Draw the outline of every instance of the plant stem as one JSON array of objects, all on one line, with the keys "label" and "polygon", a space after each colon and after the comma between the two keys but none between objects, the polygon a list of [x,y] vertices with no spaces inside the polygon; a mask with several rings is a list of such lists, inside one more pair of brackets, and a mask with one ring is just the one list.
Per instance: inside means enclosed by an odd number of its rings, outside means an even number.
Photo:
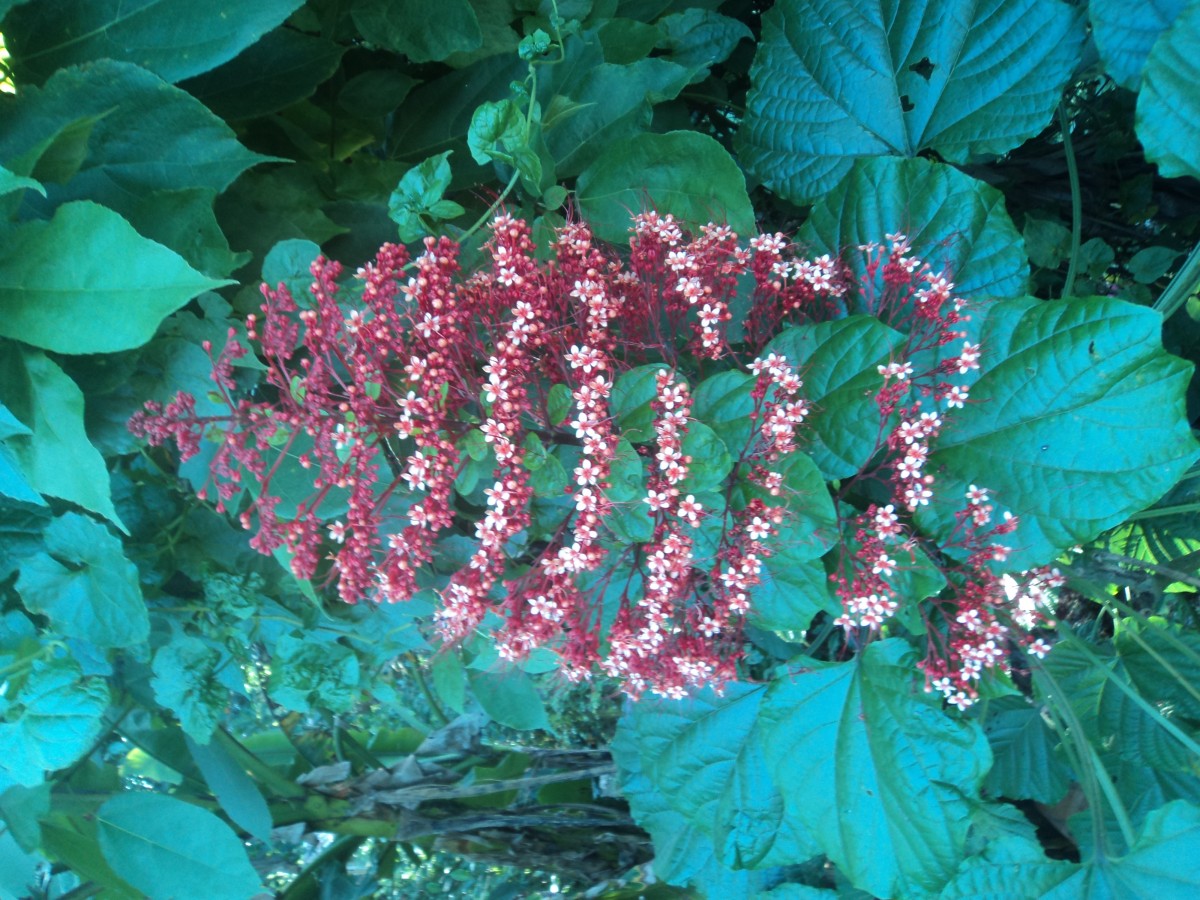
[{"label": "plant stem", "polygon": [[1192,250],[1180,271],[1174,276],[1168,286],[1154,303],[1153,308],[1161,312],[1165,321],[1186,304],[1187,300],[1200,288],[1200,242]]},{"label": "plant stem", "polygon": [[1081,240],[1082,201],[1078,170],[1071,134],[1071,124],[1064,102],[1059,105],[1058,114],[1064,152],[1066,159],[1071,193],[1072,211],[1071,245],[1068,271],[1061,296],[1064,298],[1073,296],[1078,268]]}]

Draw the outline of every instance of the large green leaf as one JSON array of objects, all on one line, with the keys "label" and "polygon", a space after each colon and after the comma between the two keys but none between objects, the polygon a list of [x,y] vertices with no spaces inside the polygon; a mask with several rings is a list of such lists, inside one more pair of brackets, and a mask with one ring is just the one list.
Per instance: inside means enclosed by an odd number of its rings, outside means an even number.
[{"label": "large green leaf", "polygon": [[[884,235],[900,231],[908,236],[915,252],[936,268],[946,269],[960,296],[1014,296],[1026,291],[1028,268],[1022,238],[1007,214],[1003,195],[995,189],[952,168],[922,159],[909,160],[885,158],[857,160],[842,183],[819,199],[797,237],[816,253],[838,254],[844,250],[843,257],[859,284],[868,276],[864,256],[852,248],[883,240]],[[868,312],[863,296],[853,289],[846,303],[850,312]]]},{"label": "large green leaf", "polygon": [[787,357],[789,363],[802,373],[804,384],[802,395],[812,404],[813,412],[797,432],[798,441],[817,464],[826,480],[841,479],[857,473],[877,450],[877,443],[880,439],[880,413],[874,397],[883,382],[876,366],[888,362],[891,355],[903,342],[903,336],[873,317],[863,315],[834,321],[788,328],[769,343],[759,356],[774,352]]},{"label": "large green leaf", "polygon": [[302,5],[303,0],[257,0],[253,3],[222,0],[59,0],[53,3],[31,3],[17,9],[4,22],[4,34],[20,81],[43,82],[59,68],[106,59],[125,60],[150,70],[171,83],[206,71],[234,57]]},{"label": "large green leaf", "polygon": [[995,760],[986,782],[990,795],[1014,799],[1030,799],[1047,804],[1054,804],[1062,799],[1069,787],[1071,779],[1070,769],[1053,753],[1057,740],[1039,711],[1021,696],[995,700],[988,707],[984,726]]},{"label": "large green leaf", "polygon": [[619,726],[638,747],[647,781],[686,822],[686,828],[702,833],[713,843],[718,860],[729,869],[756,868],[800,862],[821,852],[811,836],[784,815],[783,799],[767,768],[758,727],[758,712],[765,690],[760,686],[730,684],[721,698],[709,689],[685,700],[667,703],[644,703],[634,706]]},{"label": "large green leaf", "polygon": [[823,476],[812,459],[802,452],[795,452],[770,467],[784,475],[781,497],[773,497],[763,489],[747,482],[742,487],[745,497],[762,499],[768,506],[784,506],[786,517],[766,543],[771,555],[762,560],[761,583],[751,591],[752,621],[761,627],[787,633],[799,633],[808,628],[814,616],[821,611],[832,612],[838,608],[829,588],[827,577],[821,558],[837,539],[837,521],[835,509]]},{"label": "large green leaf", "polygon": [[76,384],[43,352],[3,341],[0,345],[0,399],[29,430],[29,435],[12,435],[6,443],[29,486],[40,493],[70,501],[101,515],[123,528],[112,503],[108,473],[103,458],[89,440],[84,428],[84,398]]},{"label": "large green leaf", "polygon": [[1046,562],[1060,550],[1087,541],[1163,495],[1197,457],[1197,446],[1189,428],[1183,400],[1192,365],[1164,353],[1160,344],[1161,316],[1152,310],[1107,297],[1051,303],[1029,299],[999,302],[986,308],[979,339],[982,346],[981,373],[965,409],[955,411],[933,443],[928,470],[937,473],[934,503],[917,511],[920,525],[947,534],[971,482],[992,490],[995,502],[1020,517],[1020,527],[1005,541],[1014,548],[1008,564],[1021,568]]},{"label": "large green leaf", "polygon": [[214,741],[206,745],[201,745],[189,740],[188,748],[209,787],[220,803],[222,811],[236,824],[255,837],[264,842],[270,841],[270,832],[273,824],[270,810],[260,790],[243,766],[225,747],[222,741]]},{"label": "large green leaf", "polygon": [[752,176],[793,202],[810,201],[830,189],[847,173],[856,158],[885,155],[912,156],[929,147],[954,163],[1004,153],[1040,131],[1048,122],[1079,59],[1084,35],[1081,15],[1057,0],[985,0],[967,5],[950,0],[789,0],[776,5],[763,17],[763,34],[751,73],[746,120],[739,134],[740,156]]},{"label": "large green leaf", "polygon": [[98,647],[126,647],[143,643],[149,635],[149,620],[139,582],[137,567],[125,557],[120,541],[98,522],[77,513],[68,513],[52,522],[45,530],[45,550],[21,563],[17,589],[27,609],[47,616],[56,630],[67,636],[86,640]]},{"label": "large green leaf", "polygon": [[519,730],[551,729],[551,725],[547,716],[545,705],[533,682],[526,673],[514,669],[506,672],[491,672],[468,670],[467,675],[472,693],[489,716],[500,724]]},{"label": "large green leaf", "polygon": [[1090,0],[1087,8],[1092,27],[1092,34],[1107,72],[1119,85],[1136,91],[1140,85],[1143,68],[1156,41],[1187,5],[1188,0]]},{"label": "large green leaf", "polygon": [[0,698],[0,791],[15,783],[30,786],[40,783],[46,772],[62,768],[74,762],[88,750],[99,734],[102,716],[109,703],[108,687],[102,679],[84,678],[78,666],[70,660],[35,661],[28,677],[13,697]]},{"label": "large green leaf", "polygon": [[153,900],[194,896],[198,886],[203,886],[204,896],[216,900],[244,900],[260,891],[260,879],[247,857],[245,848],[232,829],[211,812],[175,798],[153,793],[124,793],[106,802],[96,813],[100,843],[105,859],[117,874]]},{"label": "large green leaf", "polygon": [[1154,618],[1144,622],[1131,618],[1120,620],[1112,642],[1131,679],[1143,697],[1153,698],[1154,702],[1166,704],[1189,719],[1200,720],[1200,638],[1194,632],[1182,630],[1161,619]]},{"label": "large green leaf", "polygon": [[742,173],[728,152],[714,139],[698,132],[678,131],[662,134],[645,133],[609,149],[579,176],[576,189],[580,206],[599,237],[612,242],[626,241],[633,215],[649,208],[692,225],[722,221],[741,234],[753,232],[754,218]]},{"label": "large green leaf", "polygon": [[181,86],[223,118],[230,119],[257,117],[278,111],[308,97],[336,71],[346,48],[331,41],[286,28],[278,28],[267,33],[256,43],[222,66],[188,81]]},{"label": "large green leaf", "polygon": [[472,51],[482,44],[482,35],[479,22],[469,0],[445,0],[439,3],[435,13],[421,0],[357,0],[352,9],[353,18],[366,40],[407,56],[414,62],[441,61],[454,53]]},{"label": "large green leaf", "polygon": [[1147,159],[1157,163],[1161,174],[1167,177],[1189,176],[1200,177],[1200,93],[1195,89],[1200,80],[1200,1],[1192,0],[1173,23],[1154,43],[1142,74],[1143,82],[1138,98],[1136,125],[1137,135],[1145,150]]},{"label": "large green leaf", "polygon": [[748,897],[776,880],[770,871],[733,871],[719,863],[711,836],[693,825],[688,817],[677,811],[663,794],[659,792],[646,774],[637,731],[619,727],[610,749],[618,766],[622,794],[628,799],[633,819],[652,835],[655,853],[654,868],[656,876],[673,885],[695,884],[708,897]]},{"label": "large green leaf", "polygon": [[360,668],[357,656],[347,647],[312,637],[308,639],[289,634],[284,636],[276,643],[268,689],[271,699],[289,709],[304,712],[319,708],[340,712],[347,712],[355,702],[360,678]]},{"label": "large green leaf", "polygon": [[923,692],[908,646],[898,639],[871,644],[858,659],[843,664],[808,661],[771,685],[763,702],[759,724],[765,754],[784,799],[785,813],[809,831],[829,857],[857,887],[882,897],[929,894],[948,880],[961,858],[968,827],[968,811],[991,761],[986,740],[977,724],[954,720],[942,711],[940,701]]},{"label": "large green leaf", "polygon": [[103,353],[136,348],[149,341],[163,319],[198,294],[232,282],[213,280],[197,272],[172,251],[139,235],[118,213],[90,202],[72,202],[59,208],[50,222],[29,222],[10,232],[0,251],[0,334],[60,353]]},{"label": "large green leaf", "polygon": [[0,155],[17,174],[30,174],[46,183],[48,201],[26,195],[26,205],[41,212],[70,199],[95,200],[121,213],[147,193],[204,187],[220,193],[247,167],[270,158],[250,152],[238,143],[231,129],[194,97],[134,65],[104,59],[84,67],[59,70],[42,88],[24,87],[6,109],[6,128],[0,132]]},{"label": "large green leaf", "polygon": [[156,701],[176,714],[185,733],[199,744],[208,744],[222,718],[229,699],[229,690],[215,678],[215,672],[221,660],[221,653],[199,638],[177,634],[171,641],[158,649],[154,656],[152,685]]}]

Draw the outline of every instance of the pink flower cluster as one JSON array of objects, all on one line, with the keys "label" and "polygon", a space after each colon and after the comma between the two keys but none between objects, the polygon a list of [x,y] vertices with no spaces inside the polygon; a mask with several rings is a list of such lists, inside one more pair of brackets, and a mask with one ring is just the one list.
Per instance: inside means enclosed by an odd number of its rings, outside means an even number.
[{"label": "pink flower cluster", "polygon": [[[671,216],[636,216],[627,260],[599,248],[582,222],[559,229],[548,261],[538,260],[528,224],[504,215],[494,220],[479,269],[462,273],[458,244],[431,237],[411,262],[405,248],[388,244],[344,286],[338,264],[319,258],[312,266],[311,300],[301,303],[282,285],[264,286],[261,313],[247,319],[248,338],[267,371],[255,398],[239,394],[231,366],[251,349],[231,339],[214,361],[214,378],[227,414],[204,418],[186,394],[134,416],[130,427],[156,445],[170,439],[187,459],[206,438],[218,445],[211,469],[217,507],[234,511],[264,554],[285,548],[296,576],[336,588],[343,602],[405,600],[424,587],[437,591],[436,631],[450,643],[489,630],[502,657],[519,661],[539,646],[554,649],[571,680],[602,670],[634,697],[647,691],[670,697],[735,678],[743,650],[743,629],[775,537],[796,501],[785,486],[780,462],[804,447],[803,426],[813,412],[795,364],[761,348],[788,321],[820,319],[837,312],[849,292],[848,270],[835,258],[798,259],[781,235],[759,235],[744,249],[727,226],[709,225],[690,237]],[[1042,572],[1008,585],[990,573],[1006,549],[996,540],[1016,523],[996,515],[986,491],[972,488],[952,547],[968,557],[954,565],[915,531],[909,517],[932,498],[937,486],[925,463],[945,417],[967,402],[983,349],[963,340],[961,309],[949,278],[911,257],[905,236],[892,234],[888,248],[869,245],[865,301],[878,316],[910,326],[907,342],[880,371],[877,462],[858,477],[886,483],[891,502],[872,504],[851,523],[854,540],[833,580],[845,611],[838,624],[868,638],[905,602],[895,580],[923,546],[948,573],[953,596],[935,603],[944,620],[930,622],[929,682],[959,706],[971,701],[979,670],[1004,663],[1005,642],[1042,624],[1039,602],[1052,577]],[[753,372],[754,429],[745,447],[728,447],[734,461],[719,505],[687,489],[693,463],[685,449],[693,420],[689,381],[714,359]],[[617,501],[612,480],[624,437],[613,414],[613,389],[624,370],[643,362],[659,363],[653,398],[653,440],[638,448],[645,495]],[[565,498],[540,496],[533,476],[548,447],[570,451]],[[280,471],[294,465],[308,471],[313,491],[299,502],[285,503],[273,486]],[[731,344],[729,329],[742,275],[754,280],[743,336]],[[438,550],[447,536],[474,542],[464,564],[447,573]],[[649,517],[649,539],[631,540],[622,519]],[[738,481],[760,486],[769,499],[745,498]],[[484,460],[491,470],[472,488]]]}]

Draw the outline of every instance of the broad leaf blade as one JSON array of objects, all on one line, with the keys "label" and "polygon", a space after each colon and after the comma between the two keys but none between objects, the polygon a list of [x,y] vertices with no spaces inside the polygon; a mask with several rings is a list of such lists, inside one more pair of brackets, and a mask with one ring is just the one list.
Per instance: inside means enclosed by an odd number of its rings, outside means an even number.
[{"label": "broad leaf blade", "polygon": [[884,155],[912,156],[929,147],[954,162],[1004,153],[1040,131],[1048,122],[1079,57],[1084,34],[1080,15],[1058,0],[987,0],[969,5],[947,0],[791,0],[776,5],[763,18],[763,34],[751,73],[746,120],[739,134],[741,157],[753,176],[793,203],[810,201],[832,188],[848,172],[855,158]]},{"label": "broad leaf blade", "polygon": [[233,831],[215,815],[201,808],[171,797],[149,793],[124,793],[106,802],[96,814],[100,844],[107,862],[117,874],[154,900],[193,896],[198,885],[204,885],[204,896],[218,900],[244,900],[260,891],[259,877],[250,863],[244,847]]},{"label": "broad leaf blade", "polygon": [[980,335],[982,373],[964,410],[956,410],[932,445],[929,471],[938,473],[933,505],[920,508],[917,521],[925,528],[947,534],[970,483],[992,489],[995,503],[1020,517],[1018,530],[1006,540],[1014,549],[1007,563],[1017,569],[1047,562],[1060,550],[1089,540],[1165,494],[1198,455],[1184,409],[1184,393],[1193,367],[1161,350],[1161,317],[1154,311],[1109,297],[1051,303],[1027,299],[1004,301],[988,307]]},{"label": "broad leaf blade", "polygon": [[187,0],[60,0],[54,3],[33,3],[20,7],[4,21],[5,38],[20,80],[45,81],[56,69],[103,59],[125,60],[150,70],[171,83],[207,71],[234,57],[302,5],[303,0],[257,0],[253,4],[232,0],[202,3]]},{"label": "broad leaf blade", "polygon": [[968,827],[969,798],[975,797],[991,761],[985,738],[976,724],[954,720],[942,711],[940,703],[922,692],[907,645],[896,639],[869,645],[859,660],[839,664],[817,663],[772,684],[760,712],[760,730],[767,761],[784,796],[785,812],[813,834],[831,860],[861,889],[886,898],[901,893],[927,894],[944,884],[960,861]]},{"label": "broad leaf blade", "polygon": [[1200,177],[1200,94],[1195,87],[1200,81],[1200,3],[1191,2],[1154,44],[1143,72],[1143,84],[1138,99],[1136,123],[1137,135],[1144,147],[1147,159],[1157,163],[1161,174],[1166,177]]},{"label": "broad leaf blade", "polygon": [[1121,86],[1136,91],[1140,87],[1142,71],[1157,39],[1171,24],[1187,5],[1187,0],[1089,0],[1088,11],[1094,40],[1108,74]]},{"label": "broad leaf blade", "polygon": [[[811,216],[797,236],[816,253],[840,254],[859,284],[867,277],[866,264],[858,246],[881,241],[887,233],[904,232],[919,255],[935,268],[946,270],[959,296],[1016,296],[1026,291],[1029,270],[1021,236],[1008,216],[1001,192],[952,168],[922,159],[862,159],[854,164],[845,180],[816,203]],[[860,293],[852,291],[847,303],[849,312],[869,312]]]},{"label": "broad leaf blade", "polygon": [[105,353],[136,348],[149,341],[164,318],[198,294],[233,282],[213,280],[196,271],[170,249],[142,237],[117,213],[91,202],[73,202],[59,208],[50,222],[28,222],[11,232],[0,251],[0,334],[58,353]]}]

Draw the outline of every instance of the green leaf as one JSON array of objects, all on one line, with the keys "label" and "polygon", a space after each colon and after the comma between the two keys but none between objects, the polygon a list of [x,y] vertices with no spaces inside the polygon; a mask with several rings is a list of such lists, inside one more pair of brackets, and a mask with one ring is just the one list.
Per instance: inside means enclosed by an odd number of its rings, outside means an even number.
[{"label": "green leaf", "polygon": [[338,712],[348,712],[359,696],[360,669],[357,656],[348,648],[340,644],[302,638],[289,634],[278,639],[272,661],[268,692],[272,700],[290,709],[305,713],[317,707]]},{"label": "green leaf", "polygon": [[48,616],[55,629],[66,636],[84,639],[99,647],[129,647],[144,643],[149,635],[149,617],[142,597],[137,567],[125,557],[121,544],[104,526],[81,514],[69,513],[53,521],[45,530],[45,550],[21,563],[17,590],[28,610]]},{"label": "green leaf", "polygon": [[743,483],[742,490],[746,497],[762,499],[768,506],[783,506],[787,511],[784,520],[767,542],[773,555],[762,560],[761,584],[751,592],[752,621],[760,627],[785,633],[805,631],[818,611],[834,612],[838,607],[829,590],[825,569],[819,560],[837,539],[837,517],[824,479],[811,457],[796,451],[771,467],[783,475],[782,495],[777,499],[755,484]]},{"label": "green leaf", "polygon": [[1135,280],[1142,284],[1152,284],[1167,273],[1178,259],[1183,255],[1180,251],[1168,247],[1158,246],[1148,246],[1138,251],[1129,261],[1126,265]]},{"label": "green leaf", "polygon": [[434,15],[428,5],[414,0],[357,0],[352,9],[353,20],[366,40],[408,57],[413,62],[440,61],[457,52],[468,52],[480,47],[483,38],[478,19],[468,0],[448,0],[439,4]]},{"label": "green leaf", "polygon": [[278,28],[265,34],[261,39],[224,65],[188,81],[181,86],[221,117],[228,120],[251,118],[274,113],[308,97],[337,70],[346,48],[330,41],[287,28]]},{"label": "green leaf", "polygon": [[547,397],[547,409],[550,425],[559,426],[566,420],[573,407],[574,402],[570,388],[566,384],[556,383],[550,387]]},{"label": "green leaf", "polygon": [[611,747],[614,760],[618,766],[622,795],[627,797],[634,820],[652,835],[655,853],[654,874],[672,885],[696,884],[707,897],[748,897],[777,879],[772,872],[732,871],[719,863],[711,836],[692,826],[688,818],[674,808],[663,794],[656,789],[646,773],[636,730],[619,727]]},{"label": "green leaf", "polygon": [[708,425],[725,444],[730,451],[740,455],[754,432],[754,424],[749,417],[755,406],[751,395],[756,379],[752,374],[732,370],[717,374],[705,379],[696,386],[693,392],[692,417]]},{"label": "green leaf", "polygon": [[75,201],[59,208],[50,222],[29,222],[10,232],[0,252],[0,335],[19,339],[39,347],[63,353],[102,353],[135,348],[149,341],[163,319],[198,294],[233,282],[213,280],[198,273],[171,250],[141,237],[119,214],[93,203]]},{"label": "green leaf", "polygon": [[39,821],[50,811],[51,799],[51,784],[42,783],[32,787],[16,784],[0,792],[0,817],[23,850],[34,852],[41,847],[41,830]]},{"label": "green leaf", "polygon": [[189,0],[143,0],[133,4],[119,0],[62,0],[51,5],[35,3],[19,8],[4,21],[5,37],[19,80],[44,81],[59,68],[106,59],[124,60],[149,69],[170,83],[204,72],[234,57],[302,5],[302,0],[262,0],[249,5],[227,0],[198,4]]},{"label": "green leaf", "polygon": [[[938,473],[933,505],[918,509],[918,524],[946,535],[971,482],[990,489],[999,509],[1008,509],[1021,518],[1017,531],[1005,541],[1015,548],[1007,563],[1017,569],[1043,563],[1065,548],[1088,541],[1163,495],[1198,456],[1184,407],[1184,392],[1193,367],[1161,350],[1161,317],[1154,311],[1109,297],[1053,303],[1024,299],[999,302],[986,309],[979,340],[982,346],[981,373],[965,409],[955,411],[931,446],[929,471]],[[1113,441],[1113,423],[1120,423],[1122,440]]]},{"label": "green leaf", "polygon": [[675,131],[664,134],[645,133],[609,149],[578,176],[577,197],[584,214],[599,237],[612,242],[626,241],[632,215],[650,207],[692,226],[710,222],[727,222],[735,231],[745,234],[754,230],[754,216],[746,190],[744,176],[728,152],[714,139],[698,132]]},{"label": "green leaf", "polygon": [[787,0],[763,15],[763,34],[751,72],[746,119],[738,134],[740,157],[752,176],[789,201],[799,203],[814,200],[837,185],[858,158],[887,155],[912,157],[929,147],[956,164],[1005,153],[1042,130],[1058,105],[1062,89],[1079,61],[1084,37],[1082,16],[1058,0],[985,0],[965,7],[950,0]]},{"label": "green leaf", "polygon": [[28,484],[39,493],[67,500],[103,516],[124,529],[112,504],[108,473],[103,459],[88,439],[83,423],[84,401],[79,388],[57,365],[41,352],[10,343],[0,346],[0,399],[30,431],[30,435],[9,437],[7,444]]},{"label": "green leaf", "polygon": [[187,745],[196,764],[220,805],[221,810],[235,823],[251,835],[264,842],[269,842],[273,822],[267,803],[258,787],[242,767],[218,741],[203,746],[189,739]]},{"label": "green leaf", "polygon": [[716,489],[722,485],[728,476],[734,462],[724,443],[708,425],[698,421],[687,422],[687,432],[682,441],[682,452],[691,459],[688,476],[680,486],[682,493],[698,493]]},{"label": "green leaf", "polygon": [[400,240],[407,243],[420,239],[432,230],[436,222],[445,219],[451,219],[463,213],[462,207],[451,202],[447,207],[442,199],[451,182],[451,171],[448,159],[453,151],[445,151],[422,162],[405,173],[388,200],[389,217],[399,225]]},{"label": "green leaf", "polygon": [[657,395],[657,371],[669,368],[662,364],[648,364],[630,369],[617,377],[610,394],[610,412],[618,424],[625,439],[634,443],[644,443],[654,439],[654,412],[651,405]]},{"label": "green leaf", "polygon": [[1172,24],[1187,5],[1187,0],[1090,0],[1087,9],[1092,28],[1092,34],[1106,71],[1120,86],[1136,91],[1140,86],[1143,69],[1157,39]]},{"label": "green leaf", "polygon": [[[848,175],[839,185],[818,200],[797,238],[815,253],[839,254],[843,249],[881,241],[885,234],[901,231],[908,236],[916,254],[925,256],[929,263],[948,272],[959,296],[1011,296],[1023,293],[1027,288],[1028,268],[1021,237],[1008,215],[1001,192],[948,166],[922,160],[884,159],[863,159],[850,166]],[[852,249],[842,255],[856,281],[862,282],[867,276],[863,254]],[[854,291],[847,302],[850,312],[869,312],[863,297]]]},{"label": "green leaf", "polygon": [[1200,3],[1193,1],[1185,7],[1171,26],[1155,41],[1145,65],[1142,88],[1138,96],[1136,119],[1136,134],[1144,148],[1147,159],[1158,164],[1160,174],[1165,177],[1200,176],[1200,98],[1194,88],[1200,79]]},{"label": "green leaf", "polygon": [[207,744],[222,719],[229,700],[229,690],[216,679],[216,671],[221,661],[221,652],[196,637],[176,634],[170,642],[157,650],[152,664],[153,676],[151,683],[156,701],[176,714],[185,733],[199,744]]},{"label": "green leaf", "polygon": [[657,47],[669,51],[672,62],[697,72],[693,80],[702,80],[711,66],[727,59],[740,40],[753,40],[754,36],[748,26],[738,20],[707,9],[691,8],[665,17],[657,23],[662,35]]},{"label": "green leaf", "polygon": [[949,882],[937,896],[941,900],[978,900],[983,897],[993,900],[1027,900],[1031,897],[1044,897],[1046,891],[1070,876],[1075,867],[1066,863],[1048,860],[1038,845],[1022,838],[1010,837],[987,845],[982,854],[965,862],[956,877]]},{"label": "green leaf", "polygon": [[13,696],[0,698],[0,790],[14,783],[30,786],[42,783],[45,772],[63,768],[73,763],[89,750],[100,733],[103,714],[108,706],[109,694],[106,681],[96,678],[84,678],[80,669],[72,660],[60,659],[51,661],[35,661],[25,682]]},{"label": "green leaf", "polygon": [[517,730],[525,731],[539,729],[552,730],[542,698],[528,674],[516,669],[500,673],[479,671],[469,668],[467,675],[471,692],[488,716],[498,723]]},{"label": "green leaf", "polygon": [[984,727],[993,753],[994,763],[986,782],[989,795],[1014,799],[1027,799],[1050,805],[1063,799],[1071,783],[1071,770],[1055,755],[1054,748],[1058,742],[1039,710],[1022,697],[997,700],[988,706]]},{"label": "green leaf", "polygon": [[353,115],[366,119],[386,116],[400,106],[408,95],[420,82],[405,73],[389,69],[372,69],[351,77],[338,93],[338,105]]},{"label": "green leaf", "polygon": [[32,189],[45,196],[45,188],[35,179],[17,175],[0,165],[0,196],[27,189]]},{"label": "green leaf", "polygon": [[213,208],[216,192],[208,188],[188,188],[174,191],[157,191],[129,200],[123,211],[130,224],[141,236],[176,251],[192,267],[205,275],[217,278],[224,277],[247,263],[252,258],[250,253],[232,251],[216,220]]},{"label": "green leaf", "polygon": [[465,708],[466,694],[466,675],[458,650],[448,648],[440,653],[431,661],[430,668],[433,685],[441,701],[455,713],[462,714]]},{"label": "green leaf", "polygon": [[119,211],[131,195],[196,187],[222,191],[247,167],[271,159],[246,150],[236,140],[231,129],[188,93],[166,84],[143,68],[105,59],[85,67],[60,70],[41,88],[25,87],[8,106],[6,128],[0,136],[0,158],[22,161],[23,167],[15,172],[36,172],[40,160],[68,128],[80,129],[77,171],[68,171],[53,179],[62,185],[47,190],[55,204],[70,199],[93,199]]},{"label": "green leaf", "polygon": [[1177,800],[1148,815],[1130,853],[1115,860],[1100,856],[1085,863],[1071,876],[1040,896],[1045,900],[1142,900],[1149,897],[1193,897],[1200,889],[1200,809],[1190,803]]},{"label": "green leaf", "polygon": [[877,451],[880,438],[880,413],[874,397],[883,383],[876,366],[887,363],[903,342],[903,336],[873,317],[860,315],[834,321],[788,328],[771,341],[760,354],[779,353],[803,375],[802,395],[813,404],[813,411],[797,433],[798,441],[817,464],[826,479],[839,479],[857,473]]},{"label": "green leaf", "polygon": [[687,828],[703,834],[713,843],[719,862],[730,869],[753,868],[798,863],[821,852],[811,836],[784,814],[783,799],[766,766],[757,716],[764,693],[762,686],[730,684],[721,698],[709,689],[682,701],[635,705],[618,726],[639,749],[643,770],[650,784],[685,821]]},{"label": "green leaf", "polygon": [[803,662],[805,668],[773,683],[763,702],[758,725],[767,762],[783,795],[786,816],[811,833],[829,857],[856,887],[880,896],[925,895],[941,887],[961,859],[968,828],[969,799],[976,797],[991,760],[983,733],[974,723],[953,720],[941,710],[941,701],[922,692],[907,645],[896,639],[869,644],[859,659],[845,663]]},{"label": "green leaf", "polygon": [[1200,639],[1192,632],[1184,631],[1157,617],[1142,622],[1132,617],[1118,620],[1113,644],[1132,681],[1143,697],[1152,698],[1154,704],[1167,704],[1189,719],[1200,720],[1200,650]]},{"label": "green leaf", "polygon": [[1060,222],[1027,217],[1025,221],[1023,236],[1029,259],[1034,265],[1042,268],[1057,269],[1070,253],[1071,239],[1070,229]]},{"label": "green leaf", "polygon": [[153,900],[192,896],[198,885],[204,885],[205,896],[218,900],[244,900],[260,890],[260,879],[247,857],[245,848],[234,832],[214,814],[178,799],[154,793],[124,793],[106,802],[96,814],[99,840],[105,859],[117,874]]}]

